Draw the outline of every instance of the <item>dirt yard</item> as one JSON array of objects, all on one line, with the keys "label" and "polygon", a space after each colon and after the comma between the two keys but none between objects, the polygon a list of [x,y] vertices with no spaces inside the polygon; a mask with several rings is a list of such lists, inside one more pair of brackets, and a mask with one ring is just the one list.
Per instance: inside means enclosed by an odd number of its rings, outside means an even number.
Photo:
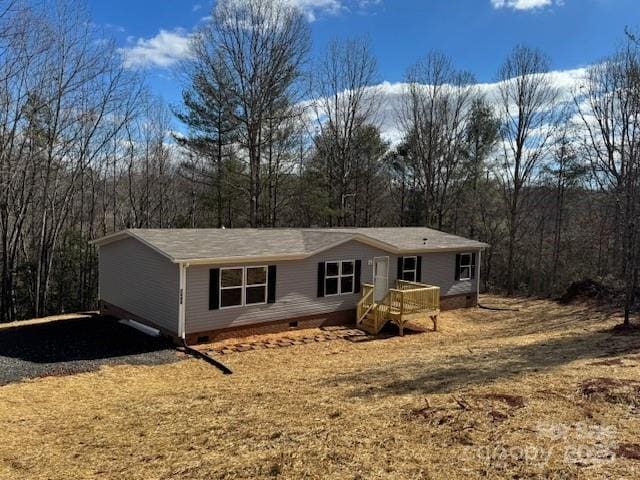
[{"label": "dirt yard", "polygon": [[202,361],[191,359],[162,365],[140,366],[102,366],[99,371],[29,380],[0,387],[0,479],[208,479],[268,478],[401,479],[541,478],[571,479],[640,478],[640,334],[618,335],[610,330],[620,319],[587,306],[561,306],[552,302],[484,297],[482,303],[521,309],[517,311],[472,310],[443,313],[438,332],[354,343],[342,340],[228,354],[221,357],[235,372],[228,377]]}]

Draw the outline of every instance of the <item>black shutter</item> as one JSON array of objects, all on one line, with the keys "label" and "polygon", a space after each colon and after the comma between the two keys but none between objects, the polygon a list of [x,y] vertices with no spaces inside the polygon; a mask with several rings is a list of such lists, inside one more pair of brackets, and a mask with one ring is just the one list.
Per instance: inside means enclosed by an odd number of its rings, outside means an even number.
[{"label": "black shutter", "polygon": [[219,287],[219,281],[220,269],[210,269],[209,294],[209,310],[215,310],[219,309],[219,294],[220,296]]},{"label": "black shutter", "polygon": [[354,293],[359,293],[361,289],[361,260],[356,260],[355,262],[355,266],[354,283],[355,281],[354,289]]},{"label": "black shutter", "polygon": [[276,299],[276,273],[277,269],[275,265],[269,265],[268,268],[268,284],[267,303],[275,303]]},{"label": "black shutter", "polygon": [[416,261],[417,262],[416,269],[416,282],[422,282],[422,256],[417,256]]},{"label": "black shutter", "polygon": [[460,268],[461,256],[460,254],[456,254],[455,267],[455,279],[456,281],[460,280]]},{"label": "black shutter", "polygon": [[403,257],[398,257],[397,266],[397,278],[398,280],[402,280],[404,279],[403,274]]},{"label": "black shutter", "polygon": [[475,279],[476,275],[476,253],[472,253],[471,256],[471,279]]},{"label": "black shutter", "polygon": [[318,273],[317,296],[319,297],[324,297],[325,295],[325,263],[321,261],[318,265]]}]

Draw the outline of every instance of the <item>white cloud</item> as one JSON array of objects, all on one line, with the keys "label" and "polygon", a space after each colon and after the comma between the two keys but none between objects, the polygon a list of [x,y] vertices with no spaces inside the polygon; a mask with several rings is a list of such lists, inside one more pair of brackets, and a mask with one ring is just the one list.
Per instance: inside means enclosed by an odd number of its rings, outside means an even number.
[{"label": "white cloud", "polygon": [[[150,38],[135,38],[130,36],[127,40],[130,45],[120,49],[123,59],[124,66],[128,68],[170,67],[182,59],[190,57],[189,44],[191,34],[183,29],[167,30],[161,29],[158,34]],[[309,21],[316,21],[318,14],[338,14],[344,11],[349,12],[354,8],[362,11],[381,4],[383,0],[283,0],[298,8],[305,14]],[[211,16],[204,16],[199,21],[206,22],[211,20]],[[194,5],[194,10],[198,10],[202,3]]]},{"label": "white cloud", "polygon": [[193,5],[192,10],[193,12],[197,12],[198,10],[202,9],[202,4],[198,3],[197,3]]},{"label": "white cloud", "polygon": [[[400,82],[394,83],[384,82],[377,86],[383,97],[382,105],[378,113],[376,123],[380,126],[382,137],[394,144],[399,143],[403,137],[399,115],[407,84]],[[584,80],[587,71],[586,67],[561,71],[552,71],[547,74],[552,85],[559,91],[560,101],[570,101]],[[499,106],[500,98],[497,81],[491,83],[482,83],[477,85],[478,90],[485,98],[491,104],[495,107]]]},{"label": "white cloud", "polygon": [[[319,15],[337,15],[343,12],[347,12],[351,10],[353,6],[360,8],[360,2],[368,0],[273,0],[273,1],[296,8],[305,15],[308,21],[312,22],[318,19]],[[247,0],[227,0],[232,3],[242,4]]]},{"label": "white cloud", "polygon": [[114,24],[108,23],[107,22],[104,26],[106,29],[111,30],[116,32],[121,33],[125,32],[125,28],[122,26]]},{"label": "white cloud", "polygon": [[509,8],[515,10],[529,10],[538,9],[555,5],[559,6],[563,4],[563,0],[491,0],[492,6],[497,9],[502,8]]},{"label": "white cloud", "polygon": [[288,0],[292,5],[300,9],[305,14],[309,21],[315,21],[319,13],[338,14],[344,7],[341,0]]},{"label": "white cloud", "polygon": [[123,56],[123,63],[126,68],[170,67],[180,60],[189,57],[190,53],[189,46],[190,34],[180,28],[172,31],[165,30],[161,30],[154,37],[146,39],[145,38],[131,39],[129,40],[135,44],[120,49]]},{"label": "white cloud", "polygon": [[336,15],[345,12],[350,12],[354,10],[362,12],[377,6],[381,5],[383,0],[286,0],[292,5],[300,9],[311,22],[315,21],[320,14]]}]

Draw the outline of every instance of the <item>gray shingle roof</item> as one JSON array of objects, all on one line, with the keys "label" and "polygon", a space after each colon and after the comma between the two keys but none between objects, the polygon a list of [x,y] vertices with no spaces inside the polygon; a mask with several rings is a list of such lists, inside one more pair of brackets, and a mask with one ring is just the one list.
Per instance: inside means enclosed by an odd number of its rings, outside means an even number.
[{"label": "gray shingle roof", "polygon": [[396,249],[412,251],[429,249],[447,249],[470,248],[475,249],[488,247],[487,244],[468,239],[433,229],[422,227],[394,227],[389,228],[351,228],[325,229],[324,231],[345,233],[346,232],[364,235],[379,241],[393,245]]},{"label": "gray shingle roof", "polygon": [[346,228],[324,229],[135,229],[125,230],[96,240],[95,244],[100,245],[128,237],[136,238],[174,261],[217,260],[249,257],[258,258],[278,257],[295,258],[304,258],[347,241],[356,240],[371,244],[391,253],[412,253],[443,250],[477,249],[489,246],[483,243],[431,229],[418,227],[403,227],[401,228]]}]

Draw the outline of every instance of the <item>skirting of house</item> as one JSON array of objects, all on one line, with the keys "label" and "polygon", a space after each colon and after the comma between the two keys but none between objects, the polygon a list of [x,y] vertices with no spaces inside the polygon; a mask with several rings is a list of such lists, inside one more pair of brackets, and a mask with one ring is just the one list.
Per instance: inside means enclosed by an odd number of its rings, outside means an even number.
[{"label": "skirting of house", "polygon": [[350,309],[318,315],[298,317],[250,325],[225,328],[195,333],[187,334],[187,344],[194,344],[210,342],[232,338],[272,333],[278,333],[286,331],[331,326],[355,324],[356,315],[356,309]]},{"label": "skirting of house", "polygon": [[[355,323],[356,309],[351,309],[317,315],[297,317],[249,325],[210,330],[186,334],[186,342],[190,345],[210,342],[232,338],[256,335],[327,326],[350,325]],[[178,341],[176,333],[167,330],[152,321],[134,314],[128,311],[104,301],[100,301],[100,313],[118,318],[135,320],[148,326],[159,329],[163,335]],[[448,310],[473,307],[477,305],[477,295],[472,293],[440,297],[440,310]]]},{"label": "skirting of house", "polygon": [[461,308],[468,308],[477,306],[477,295],[474,291],[473,293],[458,294],[454,295],[446,296],[440,298],[440,309],[443,311],[447,310],[451,310]]}]

